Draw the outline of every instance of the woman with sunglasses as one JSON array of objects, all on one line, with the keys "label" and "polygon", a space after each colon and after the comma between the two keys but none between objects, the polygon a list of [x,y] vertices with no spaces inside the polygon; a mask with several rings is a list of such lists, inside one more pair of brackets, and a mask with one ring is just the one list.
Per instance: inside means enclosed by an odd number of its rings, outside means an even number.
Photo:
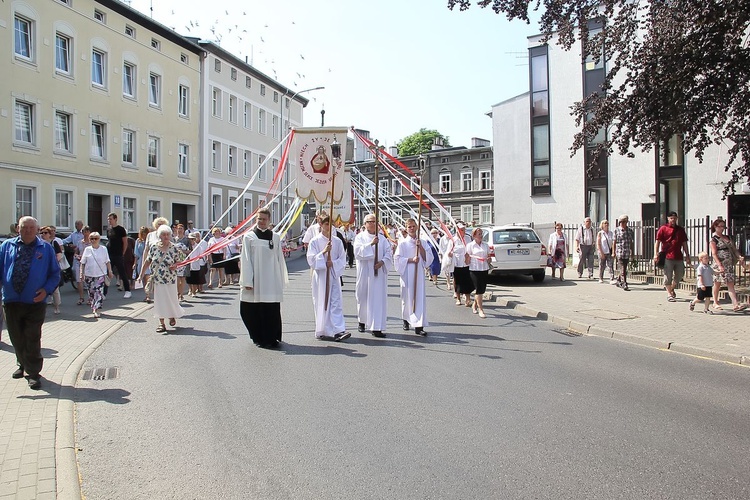
[{"label": "woman with sunglasses", "polygon": [[[58,263],[59,265],[65,257],[61,247],[55,239],[55,233],[50,226],[43,226],[40,230],[40,235],[43,240],[53,246]],[[52,295],[52,303],[54,307],[54,314],[60,314],[61,296],[60,297],[59,285],[54,291]]]},{"label": "woman with sunglasses", "polygon": [[101,237],[100,233],[96,232],[91,232],[89,236],[91,246],[85,248],[81,257],[80,266],[80,280],[85,282],[89,292],[89,300],[92,311],[95,318],[99,318],[104,297],[105,277],[107,277],[111,280],[113,276],[109,254],[106,247],[100,245]]}]

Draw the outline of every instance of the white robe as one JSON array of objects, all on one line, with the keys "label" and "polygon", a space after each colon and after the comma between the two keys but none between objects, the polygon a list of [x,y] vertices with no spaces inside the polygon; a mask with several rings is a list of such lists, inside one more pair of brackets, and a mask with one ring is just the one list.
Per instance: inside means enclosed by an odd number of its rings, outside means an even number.
[{"label": "white robe", "polygon": [[[270,248],[269,241],[258,238],[253,229],[244,235],[242,239],[242,247],[240,257],[240,285],[241,289],[240,300],[244,302],[261,303],[278,303],[283,301],[283,290],[288,281],[288,276],[286,264],[283,254],[279,235],[274,233],[272,237],[274,248]],[[244,287],[254,287],[249,291]]]},{"label": "white robe", "polygon": [[327,310],[325,308],[326,272],[326,256],[323,252],[329,240],[323,233],[320,233],[309,242],[307,254],[307,260],[312,270],[312,296],[316,322],[315,337],[330,336],[345,332],[345,323],[342,306],[342,296],[340,278],[346,266],[346,254],[343,244],[335,234],[332,239],[331,258],[333,265],[328,271],[330,275],[329,280],[329,300]]},{"label": "white robe", "polygon": [[[425,285],[426,281],[424,269],[428,269],[432,262],[433,257],[429,242],[422,240],[418,243],[425,249],[425,259],[420,258],[418,263],[407,262],[417,255],[417,241],[410,236],[399,241],[394,257],[395,267],[400,276],[402,307],[402,319],[409,322],[414,327],[424,327],[429,326],[426,316],[426,304]],[[414,302],[415,287],[416,285],[416,302]]]},{"label": "white robe", "polygon": [[[375,256],[375,247],[371,243],[375,236],[366,231],[361,231],[354,239],[354,254],[357,261],[357,278],[355,292],[357,303],[358,321],[364,324],[366,329],[372,331],[385,331],[387,321],[387,296],[388,272],[393,269],[393,257],[390,243],[383,233],[379,233],[378,256]],[[384,265],[378,269],[378,275],[374,276],[374,266],[376,262],[382,260]]]}]

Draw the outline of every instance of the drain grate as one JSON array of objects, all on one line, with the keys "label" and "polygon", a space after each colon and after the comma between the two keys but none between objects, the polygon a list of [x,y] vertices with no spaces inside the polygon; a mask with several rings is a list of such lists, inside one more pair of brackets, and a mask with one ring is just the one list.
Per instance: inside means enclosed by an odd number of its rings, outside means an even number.
[{"label": "drain grate", "polygon": [[93,380],[97,381],[114,379],[119,378],[119,367],[109,367],[107,368],[97,368],[89,369],[85,370],[82,379],[85,380]]}]

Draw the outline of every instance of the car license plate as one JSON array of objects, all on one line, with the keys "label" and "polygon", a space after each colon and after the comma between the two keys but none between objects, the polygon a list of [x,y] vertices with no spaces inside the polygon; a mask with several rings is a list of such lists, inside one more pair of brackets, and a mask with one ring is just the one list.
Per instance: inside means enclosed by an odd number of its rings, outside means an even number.
[{"label": "car license plate", "polygon": [[508,255],[527,255],[531,254],[529,249],[508,249]]}]

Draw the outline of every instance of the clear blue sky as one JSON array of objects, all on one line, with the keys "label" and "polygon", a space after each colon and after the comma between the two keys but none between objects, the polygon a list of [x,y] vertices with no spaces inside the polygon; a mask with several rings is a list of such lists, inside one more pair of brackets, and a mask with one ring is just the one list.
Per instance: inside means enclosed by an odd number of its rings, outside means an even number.
[{"label": "clear blue sky", "polygon": [[310,100],[304,116],[304,126],[320,125],[320,110],[325,107],[325,125],[363,128],[387,147],[423,127],[437,130],[449,137],[453,146],[470,146],[471,136],[492,140],[491,119],[485,115],[492,105],[528,90],[527,36],[537,34],[538,26],[516,21],[510,22],[488,9],[473,8],[465,12],[449,11],[446,0],[382,0],[378,1],[346,0],[228,0],[201,2],[165,0],[131,0],[131,6],[148,16],[153,3],[153,18],[181,34],[216,41],[221,36],[220,45],[243,59],[247,57],[256,68],[296,91],[324,85],[326,90],[305,93]]}]

